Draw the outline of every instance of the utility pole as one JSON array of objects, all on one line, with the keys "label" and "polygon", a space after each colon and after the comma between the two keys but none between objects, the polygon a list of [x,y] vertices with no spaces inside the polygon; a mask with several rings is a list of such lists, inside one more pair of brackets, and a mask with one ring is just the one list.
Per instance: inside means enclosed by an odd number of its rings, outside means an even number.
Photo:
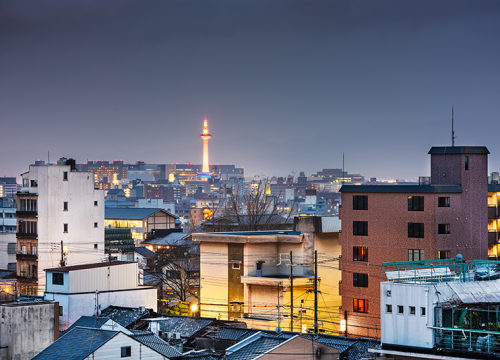
[{"label": "utility pole", "polygon": [[111,257],[111,253],[112,255],[111,250],[111,242],[110,240],[108,247],[108,254],[110,264],[112,260]]},{"label": "utility pole", "polygon": [[65,266],[64,255],[64,251],[63,240],[61,240],[61,256],[60,265],[61,267]]},{"label": "utility pole", "polygon": [[293,301],[294,297],[293,292],[293,266],[292,255],[292,251],[290,251],[290,295],[291,299],[290,312],[290,331],[293,331],[293,326],[294,310],[294,306]]},{"label": "utility pole", "polygon": [[314,257],[314,334],[317,335],[318,333],[318,317],[317,319],[318,311],[318,289],[317,282],[318,284],[317,267],[317,250],[315,250]]}]

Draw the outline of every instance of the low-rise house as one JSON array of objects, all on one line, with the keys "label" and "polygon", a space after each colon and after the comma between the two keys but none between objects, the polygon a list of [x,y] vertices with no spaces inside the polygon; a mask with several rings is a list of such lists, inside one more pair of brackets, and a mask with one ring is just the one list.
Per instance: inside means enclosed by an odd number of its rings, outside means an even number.
[{"label": "low-rise house", "polygon": [[116,261],[54,268],[46,269],[46,288],[44,299],[59,302],[59,313],[60,329],[65,330],[82,316],[99,315],[100,310],[110,306],[139,307],[152,308],[155,312],[157,308],[157,292],[155,288],[142,285],[142,278],[137,263]]},{"label": "low-rise house", "polygon": [[500,354],[500,318],[498,314],[500,307],[500,262],[494,261],[477,260],[466,262],[459,259],[436,260],[390,263],[383,263],[383,280],[381,284],[381,347],[369,350],[375,354],[377,359],[426,359],[430,358],[441,359],[472,358],[498,358]]},{"label": "low-rise house", "polygon": [[153,313],[153,309],[147,309],[141,306],[137,308],[117,306],[112,305],[108,307],[101,311],[100,316],[111,319],[122,326],[128,329],[134,329],[140,326],[144,323],[144,319],[151,317]]},{"label": "low-rise house", "polygon": [[130,335],[120,331],[114,331],[100,328],[76,327],[66,333],[58,340],[34,357],[33,360],[73,360],[90,359],[94,360],[101,359],[127,358],[136,359],[150,359],[167,360],[181,357],[183,355],[157,336],[151,333],[147,334]]},{"label": "low-rise house", "polygon": [[12,302],[0,303],[0,359],[28,360],[59,338],[58,323],[58,306],[57,302],[47,301],[18,301]]},{"label": "low-rise house", "polygon": [[139,268],[144,269],[149,268],[153,268],[154,264],[154,262],[155,252],[152,251],[144,246],[140,246],[142,247],[136,247],[135,250],[136,251],[135,256],[136,256],[135,261],[139,263]]}]

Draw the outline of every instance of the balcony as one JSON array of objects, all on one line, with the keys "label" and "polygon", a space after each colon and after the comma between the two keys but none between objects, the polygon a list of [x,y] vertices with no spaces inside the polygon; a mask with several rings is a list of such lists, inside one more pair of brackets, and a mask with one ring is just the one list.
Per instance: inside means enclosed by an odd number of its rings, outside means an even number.
[{"label": "balcony", "polygon": [[492,205],[494,206],[488,206],[488,219],[498,219],[498,215],[497,206]]},{"label": "balcony", "polygon": [[498,244],[499,240],[499,232],[498,234],[497,230],[489,230],[488,233],[488,244]]},{"label": "balcony", "polygon": [[38,255],[36,254],[31,254],[19,252],[17,252],[16,257],[17,260],[28,260],[37,261],[38,259]]},{"label": "balcony", "polygon": [[21,238],[36,239],[38,237],[37,233],[25,233],[17,232],[16,235],[17,238]]},{"label": "balcony", "polygon": [[[289,276],[277,274],[271,274],[273,275],[253,276],[241,276],[241,283],[254,285],[275,286],[279,285],[282,286],[290,286],[290,281]],[[300,287],[303,288],[312,289],[314,284],[314,276],[294,276],[293,280],[294,284],[293,283],[294,288]]]},{"label": "balcony", "polygon": [[18,218],[21,217],[37,217],[37,211],[19,211],[19,209],[16,213],[16,215]]}]

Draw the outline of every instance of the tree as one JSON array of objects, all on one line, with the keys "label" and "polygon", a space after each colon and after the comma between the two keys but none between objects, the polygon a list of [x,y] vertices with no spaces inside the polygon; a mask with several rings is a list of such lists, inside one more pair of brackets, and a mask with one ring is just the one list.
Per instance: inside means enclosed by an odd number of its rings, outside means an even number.
[{"label": "tree", "polygon": [[279,202],[280,194],[277,196],[271,196],[270,191],[270,183],[266,180],[252,183],[250,191],[246,193],[233,194],[228,198],[224,208],[223,215],[213,217],[204,222],[204,231],[213,231],[217,232],[232,231],[251,231],[274,230],[285,230],[293,228],[293,218],[297,211],[298,205],[295,200],[287,202]]},{"label": "tree", "polygon": [[160,291],[158,295],[159,299],[170,301],[190,302],[198,298],[199,290],[199,249],[198,245],[192,245],[190,246],[178,246],[158,249],[155,256],[155,271],[153,274],[162,282],[164,290]]}]

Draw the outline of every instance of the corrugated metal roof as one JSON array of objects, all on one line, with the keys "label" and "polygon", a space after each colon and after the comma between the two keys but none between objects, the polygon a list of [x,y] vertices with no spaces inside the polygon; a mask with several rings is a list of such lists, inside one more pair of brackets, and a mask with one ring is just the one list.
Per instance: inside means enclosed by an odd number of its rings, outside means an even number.
[{"label": "corrugated metal roof", "polygon": [[462,193],[462,188],[458,185],[343,185],[339,192],[354,193],[425,193]]},{"label": "corrugated metal roof", "polygon": [[71,325],[64,333],[65,336],[67,334],[76,327],[96,328],[99,329],[106,323],[109,319],[105,317],[101,317],[97,318],[94,316],[81,316],[78,320]]},{"label": "corrugated metal roof", "polygon": [[145,247],[136,247],[135,249],[137,253],[144,257],[154,257],[155,255],[155,253],[154,252],[150,250]]},{"label": "corrugated metal roof", "polygon": [[168,358],[175,357],[179,357],[183,354],[153,333],[148,334],[142,334],[132,335],[131,337],[164,356]]},{"label": "corrugated metal roof", "polygon": [[141,244],[160,245],[167,245],[176,246],[189,245],[193,242],[191,240],[185,239],[185,238],[189,235],[183,232],[173,232],[162,238],[157,238],[147,241],[146,241]]},{"label": "corrugated metal roof", "polygon": [[451,282],[447,284],[456,294],[459,299],[465,304],[480,303],[496,303],[500,302],[500,279],[496,280],[465,282]]},{"label": "corrugated metal roof", "polygon": [[115,208],[105,207],[105,219],[128,220],[142,220],[160,211],[165,213],[177,219],[178,217],[168,212],[163,209],[153,208]]},{"label": "corrugated metal roof", "polygon": [[147,309],[143,312],[136,308],[129,308],[113,306],[109,306],[109,307],[101,311],[101,316],[111,319],[126,328],[133,324],[138,320],[145,317],[149,316],[152,311],[151,309]]},{"label": "corrugated metal roof", "polygon": [[338,216],[323,216],[325,217],[321,217],[322,231],[323,233],[328,232],[340,232],[341,230],[341,221]]},{"label": "corrugated metal roof", "polygon": [[446,147],[433,147],[429,150],[428,154],[438,154],[436,155],[443,154],[490,154],[489,150],[483,146],[452,146]]},{"label": "corrugated metal roof", "polygon": [[67,272],[77,270],[89,269],[96,268],[112,266],[116,266],[120,265],[129,264],[135,263],[136,262],[120,261],[113,261],[111,262],[106,262],[87,264],[71,266],[64,266],[55,268],[45,269],[44,268],[45,271],[60,272]]}]

